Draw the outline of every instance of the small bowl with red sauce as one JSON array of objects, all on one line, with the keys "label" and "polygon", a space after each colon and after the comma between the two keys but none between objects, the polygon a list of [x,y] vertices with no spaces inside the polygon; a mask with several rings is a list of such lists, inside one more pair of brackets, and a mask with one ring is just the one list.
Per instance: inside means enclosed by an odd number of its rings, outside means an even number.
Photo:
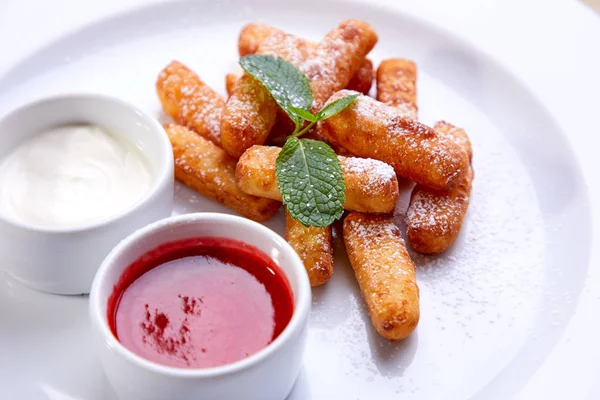
[{"label": "small bowl with red sauce", "polygon": [[90,295],[90,312],[95,342],[108,379],[120,397],[127,400],[202,399],[231,399],[282,400],[290,393],[302,364],[311,294],[309,282],[303,264],[295,252],[283,238],[258,223],[239,217],[222,214],[200,213],[167,218],[142,228],[119,243],[103,262],[94,280]]}]

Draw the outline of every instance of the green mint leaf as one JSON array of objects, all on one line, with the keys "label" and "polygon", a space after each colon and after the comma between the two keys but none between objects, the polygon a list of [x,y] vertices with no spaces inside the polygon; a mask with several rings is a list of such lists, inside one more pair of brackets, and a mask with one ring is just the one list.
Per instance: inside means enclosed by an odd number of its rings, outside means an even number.
[{"label": "green mint leaf", "polygon": [[298,115],[291,111],[291,107],[303,110],[310,110],[313,102],[312,92],[309,81],[305,75],[296,67],[291,63],[281,58],[267,55],[251,55],[240,58],[239,63],[244,70],[258,80],[270,93],[282,109],[287,113],[290,118],[297,126],[303,124],[303,119]]},{"label": "green mint leaf", "polygon": [[299,108],[294,107],[290,107],[290,111],[294,113],[305,120],[309,121],[310,122],[316,122],[318,121],[317,117],[310,112]]},{"label": "green mint leaf", "polygon": [[291,216],[306,226],[326,227],[342,216],[346,188],[340,162],[334,151],[324,142],[307,139],[299,139],[294,137],[287,140],[276,161],[276,180],[285,204]]},{"label": "green mint leaf", "polygon": [[357,93],[338,99],[324,107],[324,108],[320,110],[316,117],[319,121],[324,120],[333,116],[337,114],[343,110],[351,104],[360,94]]}]

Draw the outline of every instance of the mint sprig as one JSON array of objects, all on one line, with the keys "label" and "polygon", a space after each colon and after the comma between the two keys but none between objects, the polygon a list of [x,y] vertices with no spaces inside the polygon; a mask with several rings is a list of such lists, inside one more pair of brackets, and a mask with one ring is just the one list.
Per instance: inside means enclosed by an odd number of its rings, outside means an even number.
[{"label": "mint sprig", "polygon": [[338,99],[324,107],[316,115],[311,113],[313,98],[309,80],[297,67],[281,58],[267,55],[251,55],[240,59],[241,67],[260,82],[270,93],[277,103],[286,113],[295,124],[295,129],[288,138],[276,161],[276,180],[284,202],[291,216],[307,226],[327,227],[343,214],[343,204],[345,200],[345,183],[339,159],[330,146],[323,142],[297,138],[307,132],[318,122],[334,116],[350,105],[360,94],[354,94]]},{"label": "mint sprig", "polygon": [[326,227],[342,216],[343,210],[341,206],[345,201],[345,186],[343,173],[337,155],[326,143],[314,140],[293,138],[288,139],[277,158],[276,163],[276,180],[281,192],[282,198],[291,216],[307,226]]},{"label": "mint sprig", "polygon": [[304,120],[302,117],[292,111],[292,109],[310,110],[313,102],[313,97],[308,78],[297,68],[292,64],[279,57],[275,57],[267,55],[252,55],[241,58],[239,62],[242,68],[249,74],[258,80],[270,93],[278,104],[287,114],[295,124],[297,130],[301,127]]},{"label": "mint sprig", "polygon": [[337,114],[350,105],[359,95],[358,93],[349,95],[342,98],[338,99],[327,105],[322,109],[319,112],[316,116],[317,120],[320,121],[327,119]]}]

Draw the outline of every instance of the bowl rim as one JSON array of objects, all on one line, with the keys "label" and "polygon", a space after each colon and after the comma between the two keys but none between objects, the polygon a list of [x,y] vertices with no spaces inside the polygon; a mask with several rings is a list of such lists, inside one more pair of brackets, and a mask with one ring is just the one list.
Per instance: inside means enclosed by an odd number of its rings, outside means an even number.
[{"label": "bowl rim", "polygon": [[[238,216],[226,214],[209,212],[200,212],[168,217],[143,227],[122,240],[108,255],[102,263],[94,278],[89,297],[89,310],[92,323],[92,330],[100,333],[102,337],[104,346],[137,367],[165,376],[177,378],[207,378],[225,376],[254,367],[271,357],[287,342],[291,340],[295,332],[302,329],[306,325],[311,303],[311,287],[303,263],[293,248],[279,235],[260,223]],[[277,338],[260,350],[250,356],[229,364],[208,368],[182,368],[167,366],[149,360],[138,355],[121,344],[112,332],[108,324],[107,315],[107,310],[103,308],[99,292],[101,286],[105,285],[106,275],[114,263],[115,258],[144,238],[158,230],[167,227],[175,230],[179,226],[201,223],[209,221],[232,225],[244,225],[277,245],[282,251],[287,253],[286,258],[292,266],[292,270],[298,283],[298,293],[294,297],[294,307],[292,317],[284,329]],[[281,268],[284,274],[289,281],[291,275]]]},{"label": "bowl rim", "polygon": [[[98,101],[108,103],[127,109],[137,115],[139,121],[150,128],[149,130],[160,145],[160,159],[157,163],[158,167],[152,177],[152,184],[146,193],[136,202],[129,207],[109,217],[96,222],[66,226],[49,226],[37,225],[4,215],[0,212],[0,222],[25,231],[56,235],[70,234],[82,232],[93,231],[115,223],[125,218],[140,208],[147,206],[157,195],[165,190],[174,180],[174,160],[171,144],[164,128],[159,121],[133,104],[112,96],[94,93],[69,93],[49,96],[23,104],[11,110],[0,118],[0,125],[6,120],[19,113],[26,113],[36,107],[42,107],[53,102],[86,101]],[[109,132],[119,138],[120,132]],[[149,162],[146,155],[140,150],[140,154]]]}]

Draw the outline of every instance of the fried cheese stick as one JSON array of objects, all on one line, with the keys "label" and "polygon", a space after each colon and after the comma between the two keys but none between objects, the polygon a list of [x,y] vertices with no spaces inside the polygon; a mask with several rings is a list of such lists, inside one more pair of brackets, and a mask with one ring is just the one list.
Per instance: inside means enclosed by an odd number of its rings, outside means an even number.
[{"label": "fried cheese stick", "polygon": [[193,71],[178,61],[173,61],[159,73],[156,85],[157,94],[164,110],[177,124],[185,126],[193,130],[201,136],[217,145],[221,145],[220,122],[225,103],[221,96],[204,83]]},{"label": "fried cheese stick", "polygon": [[308,275],[311,286],[317,286],[322,284],[329,280],[333,273],[333,253],[332,230],[331,226],[323,228],[319,227],[305,226],[300,222],[292,218],[286,209],[285,239],[297,253],[303,262]]},{"label": "fried cheese stick", "polygon": [[[375,213],[388,213],[394,210],[399,195],[397,179],[393,170],[389,165],[377,160],[338,156],[340,161],[346,186],[346,200],[344,204],[344,209]],[[281,201],[282,197],[276,182],[275,163],[281,149],[277,147],[261,146],[254,146],[245,152],[239,160],[236,169],[236,177],[239,188],[246,193]]]},{"label": "fried cheese stick", "polygon": [[[260,45],[265,39],[274,34],[283,32],[282,30],[265,24],[251,23],[242,28],[238,41],[238,50],[240,57],[256,53]],[[364,59],[361,65],[348,84],[347,89],[354,90],[367,94],[371,87],[374,76],[373,65],[370,60]],[[306,41],[307,48],[309,52],[315,49],[317,45],[315,42]]]},{"label": "fried cheese stick", "polygon": [[397,58],[383,60],[377,70],[377,100],[383,103],[398,108],[406,117],[417,119],[418,112],[416,86],[417,72],[416,64],[409,60]]},{"label": "fried cheese stick", "polygon": [[[469,161],[465,152],[452,141],[438,134],[432,128],[404,116],[396,109],[362,94],[352,104],[336,115],[319,123],[319,133],[331,142],[345,148],[358,157],[373,158],[386,162],[393,167],[397,175],[414,181],[424,186],[441,190],[447,190],[457,185],[468,171]],[[343,90],[330,97],[329,102],[357,92]]]},{"label": "fried cheese stick", "polygon": [[[438,254],[449,248],[457,238],[467,212],[472,184],[473,174],[472,167],[469,167],[468,173],[464,175],[456,187],[448,191],[437,191],[417,184],[412,192],[406,218],[407,228],[407,238],[414,250],[422,254]],[[448,137],[463,149],[470,160],[472,156],[471,144],[465,131],[450,124],[442,121],[435,124],[434,128],[440,135]]]},{"label": "fried cheese stick", "polygon": [[330,96],[348,85],[353,75],[357,73],[362,64],[365,57],[371,50],[377,42],[378,38],[374,29],[366,22],[351,19],[342,22],[325,36],[323,40],[318,43],[314,50],[300,68],[306,75],[310,82],[313,95],[313,112],[318,112]]},{"label": "fried cheese stick", "polygon": [[[276,102],[269,92],[258,80],[246,73],[235,85],[234,89],[225,106],[221,121],[221,141],[223,149],[234,158],[239,158],[245,150],[256,144],[264,144],[276,120],[277,114],[279,108]],[[306,55],[306,45],[304,41],[294,36],[283,33],[278,33],[269,37],[262,42],[258,50],[258,54],[278,56],[296,65],[300,64]]]},{"label": "fried cheese stick", "polygon": [[235,179],[236,160],[227,155],[220,147],[198,135],[185,127],[174,124],[166,124],[165,129],[172,144],[175,162],[175,175],[176,179],[203,195],[224,205],[229,208],[250,219],[261,222],[269,219],[279,210],[280,202],[247,194],[241,191],[237,186]]},{"label": "fried cheese stick", "polygon": [[343,237],[348,256],[367,306],[373,325],[379,334],[392,341],[403,339],[412,333],[418,324],[420,316],[419,291],[416,280],[415,267],[408,254],[399,229],[393,222],[391,217],[352,212],[344,219],[343,230]]}]

